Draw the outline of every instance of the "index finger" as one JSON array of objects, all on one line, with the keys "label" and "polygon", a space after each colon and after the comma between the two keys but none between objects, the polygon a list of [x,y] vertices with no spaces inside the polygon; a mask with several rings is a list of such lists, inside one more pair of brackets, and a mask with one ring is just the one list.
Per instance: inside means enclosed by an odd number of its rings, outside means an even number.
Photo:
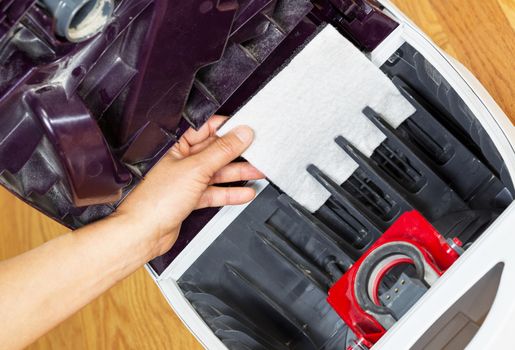
[{"label": "index finger", "polygon": [[221,125],[227,121],[228,117],[216,115],[210,118],[198,131],[193,128],[189,128],[182,136],[179,142],[186,142],[190,147],[198,144],[204,141],[213,136],[215,136],[216,132]]}]

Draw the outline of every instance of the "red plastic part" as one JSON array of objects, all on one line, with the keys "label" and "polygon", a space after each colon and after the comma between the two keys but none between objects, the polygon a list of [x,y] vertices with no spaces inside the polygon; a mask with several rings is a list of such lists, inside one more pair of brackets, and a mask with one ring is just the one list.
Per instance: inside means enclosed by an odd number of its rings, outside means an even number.
[{"label": "red plastic part", "polygon": [[365,259],[377,248],[388,243],[397,242],[403,242],[411,244],[420,250],[426,261],[440,276],[458,259],[459,256],[451,247],[443,236],[439,234],[433,226],[417,211],[411,211],[402,215],[340,279],[329,291],[328,302],[342,318],[359,339],[369,347],[376,343],[386,332],[383,326],[371,315],[366,312],[359,306],[354,290],[357,272]]},{"label": "red plastic part", "polygon": [[452,239],[455,244],[460,247],[463,247],[463,244],[461,240],[457,237],[456,237]]}]

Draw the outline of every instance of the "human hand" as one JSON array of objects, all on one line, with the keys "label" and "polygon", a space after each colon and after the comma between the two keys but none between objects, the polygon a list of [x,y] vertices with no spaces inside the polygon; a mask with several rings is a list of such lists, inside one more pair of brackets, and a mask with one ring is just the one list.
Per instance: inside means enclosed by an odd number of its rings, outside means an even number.
[{"label": "human hand", "polygon": [[214,184],[261,179],[265,176],[247,162],[230,163],[235,159],[250,145],[253,139],[253,131],[248,127],[239,127],[219,139],[215,134],[216,130],[228,118],[214,115],[200,130],[189,129],[167,153],[119,207],[115,215],[130,225],[136,225],[149,247],[149,260],[168,251],[177,239],[182,222],[194,210],[209,207],[243,204],[255,198],[255,192],[252,188],[242,187],[218,187]]}]

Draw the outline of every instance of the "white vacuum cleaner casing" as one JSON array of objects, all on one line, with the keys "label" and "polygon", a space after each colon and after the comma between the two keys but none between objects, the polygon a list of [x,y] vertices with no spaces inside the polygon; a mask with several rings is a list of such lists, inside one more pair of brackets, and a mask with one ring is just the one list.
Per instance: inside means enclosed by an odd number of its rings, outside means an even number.
[{"label": "white vacuum cleaner casing", "polygon": [[[505,338],[515,326],[515,256],[512,251],[515,241],[512,230],[515,225],[515,207],[513,203],[429,290],[386,334],[373,349],[406,349],[411,348],[442,349],[458,349],[466,346],[470,349],[506,348]],[[442,51],[389,1],[380,0],[386,11],[401,24],[368,58],[379,67],[404,43],[408,43],[426,58],[458,94],[468,107],[488,134],[505,162],[505,167],[515,182],[515,129],[510,121],[483,87],[463,66]],[[177,282],[184,273],[203,253],[221,233],[247,206],[224,207],[190,243],[159,277],[148,268],[169,304],[206,349],[227,349],[203,320],[185,297]],[[259,192],[267,186],[266,180],[252,184]]]}]

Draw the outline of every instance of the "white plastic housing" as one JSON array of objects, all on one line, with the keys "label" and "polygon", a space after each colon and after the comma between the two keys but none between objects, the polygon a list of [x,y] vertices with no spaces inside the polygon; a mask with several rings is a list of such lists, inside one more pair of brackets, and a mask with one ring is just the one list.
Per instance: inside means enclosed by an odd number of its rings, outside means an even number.
[{"label": "white plastic housing", "polygon": [[[432,287],[414,307],[375,345],[373,349],[407,349],[411,348],[442,349],[461,349],[468,343],[468,349],[505,349],[505,339],[515,327],[515,255],[512,250],[515,245],[515,235],[511,231],[515,226],[515,205],[511,205],[503,214]],[[405,42],[417,49],[440,73],[456,91],[474,114],[492,139],[505,162],[507,168],[515,183],[515,129],[510,121],[483,87],[465,68],[442,51],[388,0],[379,0],[401,24],[369,57],[379,67]],[[194,239],[161,276],[153,276],[173,309],[206,349],[227,349],[199,316],[184,297],[176,282],[198,257],[246,206],[223,209]],[[266,180],[254,184],[258,191],[267,186]],[[433,326],[432,331],[424,335]]]}]

